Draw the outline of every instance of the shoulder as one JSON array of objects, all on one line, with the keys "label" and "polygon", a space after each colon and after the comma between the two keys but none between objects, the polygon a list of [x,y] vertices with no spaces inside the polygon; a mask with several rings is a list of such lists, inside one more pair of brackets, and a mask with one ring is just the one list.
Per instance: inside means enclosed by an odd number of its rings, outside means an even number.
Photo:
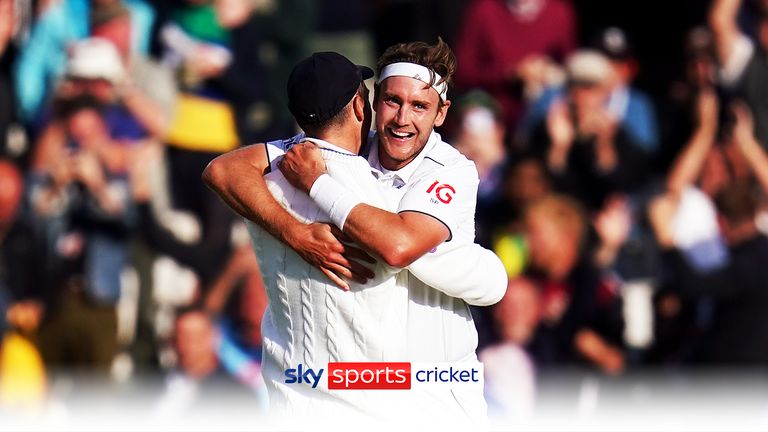
[{"label": "shoulder", "polygon": [[266,142],[265,146],[278,149],[284,152],[286,152],[293,146],[298,143],[305,139],[305,136],[303,132],[292,137],[284,139],[280,139]]},{"label": "shoulder", "polygon": [[412,177],[411,183],[418,189],[418,185],[430,185],[435,182],[448,185],[455,188],[475,191],[469,194],[462,193],[462,196],[476,196],[476,191],[479,184],[479,175],[475,164],[450,145],[440,140],[435,146],[430,149]]},{"label": "shoulder", "polygon": [[422,165],[432,165],[432,169],[450,169],[467,170],[472,171],[477,175],[477,170],[475,164],[455,148],[441,139],[438,134],[438,142],[426,152]]}]

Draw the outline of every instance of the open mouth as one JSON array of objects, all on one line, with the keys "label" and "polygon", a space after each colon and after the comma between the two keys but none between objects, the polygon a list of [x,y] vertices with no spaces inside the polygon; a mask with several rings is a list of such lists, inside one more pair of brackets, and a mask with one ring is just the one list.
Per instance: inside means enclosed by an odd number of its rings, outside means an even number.
[{"label": "open mouth", "polygon": [[393,138],[395,139],[402,140],[407,140],[415,136],[415,133],[409,132],[397,131],[391,128],[387,128],[388,135]]}]

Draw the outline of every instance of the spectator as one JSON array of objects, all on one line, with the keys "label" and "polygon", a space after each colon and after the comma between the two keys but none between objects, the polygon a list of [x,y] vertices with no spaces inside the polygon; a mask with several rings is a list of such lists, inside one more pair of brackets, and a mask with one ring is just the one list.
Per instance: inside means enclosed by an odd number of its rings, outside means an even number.
[{"label": "spectator", "polygon": [[78,98],[64,102],[61,113],[60,127],[67,144],[52,151],[45,163],[37,166],[31,195],[35,218],[41,222],[53,251],[51,267],[47,271],[58,296],[58,302],[41,330],[41,347],[45,360],[52,365],[92,366],[102,371],[108,370],[117,349],[117,328],[115,306],[120,296],[120,275],[127,262],[126,238],[132,225],[130,199],[125,179],[111,169],[101,156],[118,146],[111,141],[106,123],[101,116],[98,105],[89,98]]},{"label": "spectator", "polygon": [[740,28],[737,21],[741,0],[717,0],[712,3],[709,20],[713,32],[717,56],[720,66],[720,81],[746,101],[751,111],[755,113],[755,136],[764,148],[768,148],[768,92],[768,59],[764,54],[768,46],[768,4],[763,1],[753,1],[756,26],[756,41],[752,41]]},{"label": "spectator", "polygon": [[503,166],[506,156],[506,132],[498,103],[487,93],[480,91],[473,91],[465,95],[456,102],[454,110],[454,131],[450,132],[453,136],[449,141],[463,154],[475,163],[480,179],[478,198],[481,202],[493,198],[500,185]]},{"label": "spectator", "polygon": [[21,217],[21,204],[24,186],[21,173],[17,167],[6,159],[0,159],[0,405],[4,411],[11,409],[34,409],[42,403],[46,393],[45,372],[35,342],[37,338],[37,331],[47,305],[47,292],[43,274],[40,270],[46,259],[44,248],[26,218]]},{"label": "spectator", "polygon": [[[124,72],[115,78],[113,82],[120,104],[124,109],[123,117],[129,116],[134,118],[144,129],[134,136],[112,136],[116,138],[144,138],[148,136],[161,139],[165,137],[173,117],[176,101],[176,85],[170,69],[149,58],[146,54],[134,49],[132,35],[132,18],[128,9],[121,2],[94,3],[90,15],[91,37],[98,38],[111,42],[116,49],[122,64]],[[112,58],[107,55],[100,55],[101,59]]]},{"label": "spectator", "polygon": [[[606,104],[607,111],[612,115],[631,138],[631,142],[650,155],[655,153],[659,147],[659,135],[654,108],[649,98],[641,91],[631,86],[638,70],[638,65],[624,31],[616,27],[609,27],[601,32],[595,44],[595,48],[601,52],[610,62],[613,71],[610,95]],[[561,87],[555,87],[547,90],[534,102],[525,115],[521,125],[523,132],[532,125],[536,124],[545,116],[550,105],[561,96],[565,90]]]},{"label": "spectator", "polygon": [[[214,4],[218,23],[230,32],[229,47],[232,53],[232,62],[227,66],[211,72],[212,85],[220,89],[232,104],[240,143],[244,145],[257,142],[262,142],[275,136],[289,135],[293,129],[293,121],[287,108],[284,92],[290,67],[303,57],[307,37],[311,29],[308,23],[300,21],[307,15],[305,2],[296,0],[280,2],[280,6],[272,9],[264,6],[259,6],[248,0],[215,0]],[[290,18],[291,25],[286,24]]]},{"label": "spectator", "polygon": [[[215,320],[203,311],[192,307],[179,313],[175,321],[175,330],[173,343],[177,359],[177,367],[167,377],[165,391],[156,405],[156,415],[163,417],[173,417],[221,414],[221,410],[228,412],[246,409],[252,413],[259,413],[265,406],[265,389],[261,380],[260,361],[247,360],[243,363],[244,354],[239,352],[236,344],[228,330],[217,325]],[[238,365],[242,370],[230,370]],[[242,375],[236,377],[240,382],[234,379],[237,372]]]},{"label": "spectator", "polygon": [[[545,196],[552,191],[552,182],[540,157],[530,153],[525,153],[512,156],[505,166],[501,175],[502,180],[492,196],[478,202],[477,213],[477,227],[476,236],[478,243],[489,248],[496,236],[511,229],[515,231],[515,226],[519,224],[525,207],[536,200]],[[519,273],[512,270],[511,274]]]},{"label": "spectator", "polygon": [[456,78],[457,86],[466,89],[481,88],[487,91],[501,103],[506,127],[513,130],[522,111],[524,94],[530,98],[534,97],[543,84],[562,81],[554,64],[563,60],[574,49],[576,42],[576,25],[574,13],[568,2],[557,0],[474,0],[467,9],[456,44],[458,67]]},{"label": "spectator", "polygon": [[[763,339],[768,326],[764,311],[768,305],[766,282],[761,270],[768,257],[768,240],[757,229],[754,222],[756,204],[752,190],[744,184],[732,183],[722,189],[716,200],[719,218],[730,252],[730,262],[725,267],[703,274],[692,267],[680,252],[673,248],[669,211],[661,211],[658,206],[653,215],[658,236],[662,245],[667,248],[665,259],[675,271],[672,286],[685,297],[699,298],[703,295],[713,295],[715,307],[710,328],[699,340],[700,344],[695,358],[708,365],[735,365],[763,367],[768,359],[768,346]],[[768,162],[763,154],[760,163]]]},{"label": "spectator", "polygon": [[[62,0],[43,13],[33,27],[30,37],[22,47],[16,68],[16,89],[24,120],[31,123],[40,121],[41,109],[51,97],[55,82],[60,78],[67,65],[67,52],[69,45],[88,36],[91,2],[87,0]],[[154,17],[151,7],[141,0],[126,0],[125,5],[131,15],[131,28],[132,48],[141,54],[148,51],[150,30]],[[118,2],[122,0],[103,0],[98,3]]]},{"label": "spectator", "polygon": [[32,334],[40,322],[47,298],[44,276],[38,269],[44,265],[46,258],[43,245],[35,234],[27,219],[21,217],[21,202],[24,192],[24,185],[21,173],[15,165],[4,159],[0,159],[0,334],[4,334],[7,324],[28,334]]},{"label": "spectator", "polygon": [[522,243],[522,257],[527,274],[537,283],[540,296],[540,324],[528,347],[538,365],[559,365],[582,362],[594,365],[608,373],[620,373],[624,368],[625,361],[622,349],[621,335],[623,324],[616,313],[619,305],[615,285],[603,279],[593,260],[593,250],[586,241],[586,219],[580,205],[568,198],[551,194],[532,203],[525,209]]},{"label": "spectator", "polygon": [[605,199],[612,193],[628,193],[641,186],[646,173],[645,155],[638,145],[634,144],[631,137],[606,108],[613,78],[613,70],[605,57],[595,51],[585,50],[574,53],[567,61],[568,87],[564,98],[552,104],[546,116],[546,121],[536,128],[531,143],[532,148],[545,155],[547,168],[555,180],[555,189],[574,196],[592,210],[601,208]]},{"label": "spectator", "polygon": [[505,295],[500,302],[492,306],[492,315],[499,342],[482,350],[479,354],[479,359],[484,363],[486,386],[485,394],[491,417],[512,421],[515,419],[520,420],[533,413],[536,392],[535,385],[535,368],[532,359],[525,349],[532,338],[538,325],[540,317],[539,293],[536,284],[524,277],[510,279]]},{"label": "spectator", "polygon": [[684,55],[685,61],[683,80],[674,82],[670,86],[665,103],[660,105],[660,118],[664,119],[662,130],[663,144],[657,159],[656,172],[666,174],[681,149],[688,141],[697,125],[697,103],[700,92],[713,89],[716,83],[717,73],[717,63],[712,35],[707,27],[696,27],[689,31],[686,38]]}]

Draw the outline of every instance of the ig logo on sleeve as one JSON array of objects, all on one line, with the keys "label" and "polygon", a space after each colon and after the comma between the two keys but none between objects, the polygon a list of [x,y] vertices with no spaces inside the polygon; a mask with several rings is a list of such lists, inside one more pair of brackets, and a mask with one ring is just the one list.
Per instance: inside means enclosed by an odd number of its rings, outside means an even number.
[{"label": "ig logo on sleeve", "polygon": [[[446,204],[450,203],[456,191],[451,185],[447,184],[440,184],[439,181],[435,181],[427,190],[426,192],[430,194],[434,192],[434,194],[439,201]],[[435,199],[429,198],[433,201]]]}]

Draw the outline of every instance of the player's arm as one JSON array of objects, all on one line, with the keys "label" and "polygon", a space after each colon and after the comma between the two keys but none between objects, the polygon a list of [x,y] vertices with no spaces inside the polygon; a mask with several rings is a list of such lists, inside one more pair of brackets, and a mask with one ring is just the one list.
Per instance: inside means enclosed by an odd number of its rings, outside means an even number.
[{"label": "player's arm", "polygon": [[263,176],[269,169],[269,160],[266,144],[253,144],[224,154],[211,161],[205,169],[202,177],[205,184],[220,196],[222,200],[241,216],[257,224],[294,250],[305,260],[318,268],[335,283],[346,290],[349,286],[341,277],[360,280],[362,274],[371,274],[368,270],[346,259],[343,254],[351,247],[344,245],[334,237],[328,225],[315,223],[306,225],[298,221],[277,202],[269,191]]},{"label": "player's arm", "polygon": [[426,284],[452,297],[460,298],[471,305],[486,306],[497,303],[504,295],[507,288],[508,278],[503,264],[499,258],[491,251],[473,243],[467,243],[442,253],[428,253],[415,261],[407,268],[413,275]]},{"label": "player's arm", "polygon": [[312,143],[303,143],[294,146],[284,157],[279,166],[284,175],[293,186],[306,193],[330,216],[332,222],[341,229],[345,235],[379,256],[391,267],[405,268],[418,258],[450,238],[451,233],[446,224],[430,215],[412,211],[400,211],[394,213],[362,203],[356,195],[327,174],[319,147]]},{"label": "player's arm", "polygon": [[451,227],[457,226],[457,220],[468,215],[473,215],[478,181],[476,171],[470,166],[435,173],[443,182],[429,178],[414,186],[402,199],[397,214],[354,201],[347,190],[324,172],[318,148],[312,144],[296,146],[286,155],[280,167],[287,179],[300,189],[309,193],[321,208],[325,207],[334,223],[342,227],[344,234],[383,258],[391,267],[406,267],[420,280],[451,296],[463,299],[471,304],[493,304],[503,296],[507,283],[505,270],[501,262],[492,252],[472,244],[444,244],[451,236]]}]

